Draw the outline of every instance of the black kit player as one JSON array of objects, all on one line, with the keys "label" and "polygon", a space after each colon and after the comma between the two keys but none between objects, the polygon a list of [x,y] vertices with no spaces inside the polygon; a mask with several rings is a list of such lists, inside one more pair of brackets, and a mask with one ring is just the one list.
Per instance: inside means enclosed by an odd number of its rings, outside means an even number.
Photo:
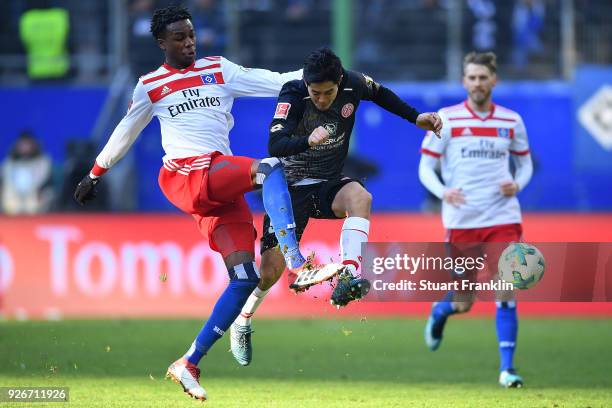
[{"label": "black kit player", "polygon": [[[324,47],[313,52],[306,58],[303,69],[303,80],[295,80],[285,83],[279,95],[276,109],[269,131],[269,155],[281,158],[291,195],[298,242],[310,218],[321,219],[345,219],[340,236],[341,255],[345,270],[339,277],[331,298],[332,305],[343,306],[366,295],[371,283],[359,276],[361,261],[361,244],[368,240],[372,196],[359,181],[343,176],[343,167],[349,148],[350,137],[355,121],[355,115],[361,101],[368,100],[425,130],[431,130],[438,135],[443,125],[437,113],[419,113],[390,90],[366,75],[344,69],[340,60],[330,49]],[[239,364],[246,365],[251,362],[251,317],[269,290],[280,277],[285,269],[285,262],[267,214],[264,219],[261,253],[261,281],[250,296],[232,327],[232,351]]]}]

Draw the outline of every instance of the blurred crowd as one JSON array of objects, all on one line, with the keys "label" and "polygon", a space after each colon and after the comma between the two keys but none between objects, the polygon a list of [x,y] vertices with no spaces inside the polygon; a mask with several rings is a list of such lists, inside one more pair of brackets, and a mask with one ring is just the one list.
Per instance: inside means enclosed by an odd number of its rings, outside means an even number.
[{"label": "blurred crowd", "polygon": [[[354,0],[339,11],[349,13],[354,68],[374,73],[386,80],[414,80],[444,79],[447,75],[444,59],[451,40],[448,34],[454,16],[459,16],[461,27],[461,52],[495,50],[505,76],[551,78],[560,77],[561,1],[554,0]],[[116,41],[118,27],[125,31],[126,57],[134,75],[146,73],[160,64],[160,55],[149,33],[149,20],[154,10],[173,2],[172,0],[79,1],[61,0],[13,0],[0,3],[0,17],[3,21],[0,30],[0,82],[21,75],[32,80],[67,79],[80,82],[102,81],[110,75],[117,56]],[[301,64],[304,55],[316,47],[333,42],[333,12],[336,2],[320,0],[239,0],[228,2],[216,0],[183,0],[193,14],[200,55],[226,55],[246,66],[262,66],[276,70],[291,69]],[[612,15],[612,4],[606,0],[576,0],[574,9],[578,58],[589,62],[610,63],[612,59],[605,34],[610,32],[606,19]],[[22,62],[27,59],[27,70]]]},{"label": "blurred crowd", "polygon": [[68,159],[60,166],[52,161],[51,156],[46,152],[40,139],[29,130],[23,130],[15,139],[7,155],[0,163],[0,214],[15,215],[30,215],[50,212],[73,211],[103,211],[111,209],[105,185],[99,185],[100,198],[86,207],[79,206],[72,198],[74,188],[83,176],[89,171],[97,153],[97,146],[89,140],[75,140],[68,143],[66,155]]}]

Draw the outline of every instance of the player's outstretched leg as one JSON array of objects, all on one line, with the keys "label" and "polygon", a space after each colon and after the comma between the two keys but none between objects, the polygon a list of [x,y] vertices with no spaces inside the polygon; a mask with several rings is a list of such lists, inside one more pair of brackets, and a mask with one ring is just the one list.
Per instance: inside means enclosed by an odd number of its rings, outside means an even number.
[{"label": "player's outstretched leg", "polygon": [[211,315],[184,357],[171,364],[167,372],[167,376],[181,385],[186,393],[195,398],[202,400],[206,400],[206,392],[199,382],[199,370],[197,366],[201,359],[230,326],[239,314],[241,309],[252,291],[256,288],[259,281],[259,273],[255,264],[251,261],[228,268],[230,283],[216,303]]},{"label": "player's outstretched leg", "polygon": [[432,310],[425,327],[424,336],[427,347],[432,351],[437,350],[441,344],[444,327],[448,317],[456,312],[454,309],[452,300],[454,296],[454,291],[449,291],[444,297],[442,301],[433,303]]},{"label": "player's outstretched leg", "polygon": [[262,185],[263,205],[269,217],[286,264],[289,269],[296,269],[305,264],[306,260],[301,253],[298,244],[295,231],[296,226],[294,218],[291,200],[281,161],[277,158],[267,158],[261,160],[258,166],[256,177],[256,181]]},{"label": "player's outstretched leg", "polygon": [[259,162],[256,175],[256,182],[263,186],[263,203],[278,242],[281,253],[285,260],[286,265],[297,277],[289,287],[297,291],[302,291],[315,284],[331,279],[345,267],[341,264],[313,265],[307,262],[300,251],[296,236],[296,227],[291,200],[281,161],[277,158],[266,158]]},{"label": "player's outstretched leg", "polygon": [[501,386],[508,388],[519,388],[523,386],[523,378],[517,374],[514,368],[513,360],[517,337],[518,327],[518,322],[516,310],[516,301],[499,301],[495,303],[497,307],[496,316],[496,328],[499,345],[500,361],[500,369],[499,382]]}]

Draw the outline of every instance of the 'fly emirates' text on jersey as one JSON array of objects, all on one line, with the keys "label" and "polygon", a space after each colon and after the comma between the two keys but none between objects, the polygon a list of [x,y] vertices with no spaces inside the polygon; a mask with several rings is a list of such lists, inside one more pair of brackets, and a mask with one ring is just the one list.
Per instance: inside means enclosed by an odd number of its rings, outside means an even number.
[{"label": "'fly emirates' text on jersey", "polygon": [[522,155],[530,154],[525,126],[521,117],[515,112],[495,104],[487,116],[480,116],[469,108],[467,102],[442,109],[438,112],[443,122],[443,128],[440,140],[429,131],[422,144],[421,153],[440,158],[443,183],[448,188],[460,188],[465,196],[466,203],[456,208],[452,205],[443,201],[442,210],[443,225],[448,229],[477,228],[521,222],[520,206],[516,196],[506,197],[502,195],[500,188],[501,182],[513,180],[509,166],[509,154]]},{"label": "'fly emirates' text on jersey", "polygon": [[[141,77],[134,90],[132,102],[126,115],[117,126],[96,161],[99,166],[110,169],[128,150],[144,127],[156,116],[160,122],[163,148],[165,152],[164,161],[173,159],[197,156],[218,151],[226,155],[231,155],[229,133],[233,126],[234,121],[231,111],[234,98],[243,96],[266,97],[276,97],[285,82],[301,78],[303,72],[299,71],[282,74],[262,69],[250,69],[237,65],[221,56],[201,58],[189,67],[179,70],[164,64],[155,71]],[[266,130],[262,128],[261,133],[262,141],[265,140]]]}]

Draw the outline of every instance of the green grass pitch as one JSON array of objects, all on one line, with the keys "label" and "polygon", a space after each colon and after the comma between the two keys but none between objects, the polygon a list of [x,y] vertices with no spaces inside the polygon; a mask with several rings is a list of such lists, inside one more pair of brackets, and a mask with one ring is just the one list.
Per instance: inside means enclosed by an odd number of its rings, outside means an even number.
[{"label": "green grass pitch", "polygon": [[[210,397],[205,406],[216,407],[494,407],[612,407],[612,324],[609,320],[521,319],[516,363],[527,384],[523,389],[503,389],[497,385],[497,347],[493,319],[455,319],[449,322],[442,347],[435,354],[426,350],[422,340],[423,320],[358,319],[354,320],[258,320],[254,326],[254,360],[250,367],[238,367],[229,352],[229,336],[225,336],[202,361],[203,383]],[[199,321],[101,320],[97,321],[25,322],[0,322],[0,386],[70,386],[70,403],[3,404],[16,407],[193,407],[202,404],[187,397],[177,385],[164,378],[166,367],[186,349],[201,326]]]}]

